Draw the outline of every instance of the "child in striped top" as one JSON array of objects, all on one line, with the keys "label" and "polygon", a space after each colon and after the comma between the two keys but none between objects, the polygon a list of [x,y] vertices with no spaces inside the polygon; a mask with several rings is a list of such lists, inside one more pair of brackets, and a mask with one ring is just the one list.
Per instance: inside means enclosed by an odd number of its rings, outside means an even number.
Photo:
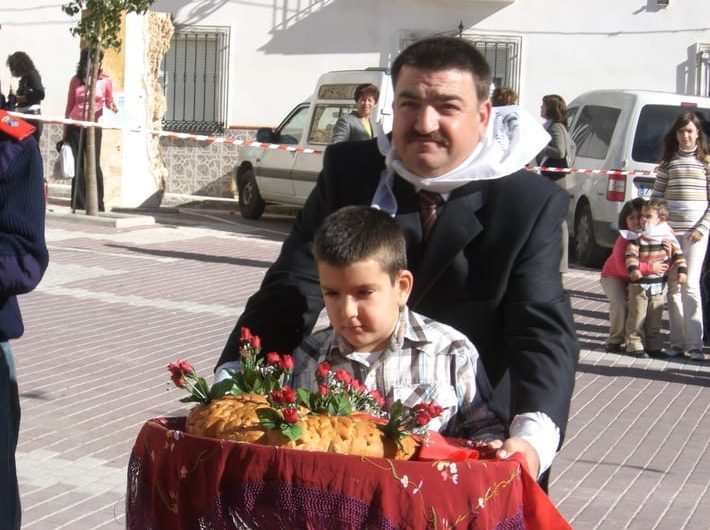
[{"label": "child in striped top", "polygon": [[671,246],[670,259],[670,267],[677,267],[678,282],[682,284],[686,281],[687,266],[681,248],[670,227],[666,222],[668,214],[668,206],[665,200],[656,198],[643,205],[641,212],[641,224],[642,232],[635,238],[629,238],[626,249],[625,262],[629,274],[628,301],[628,313],[626,325],[626,353],[635,357],[647,358],[651,356],[660,356],[662,349],[661,327],[664,302],[663,294],[667,278],[667,274],[653,274],[642,276],[640,264],[666,260],[668,253],[663,241],[669,241]]}]

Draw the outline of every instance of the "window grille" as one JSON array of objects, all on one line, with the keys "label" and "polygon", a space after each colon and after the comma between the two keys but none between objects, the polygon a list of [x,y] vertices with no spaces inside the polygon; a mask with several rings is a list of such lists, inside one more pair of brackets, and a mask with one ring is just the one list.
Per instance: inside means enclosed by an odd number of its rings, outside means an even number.
[{"label": "window grille", "polygon": [[[521,52],[522,38],[517,36],[462,33],[461,38],[471,41],[476,48],[483,54],[491,68],[494,86],[498,87],[503,86],[511,87],[520,95],[520,84]],[[400,51],[416,41],[427,36],[410,34],[400,37]]]},{"label": "window grille", "polygon": [[197,26],[176,26],[170,48],[163,61],[162,85],[166,96],[166,112],[163,124],[164,130],[197,134],[222,134],[226,125],[229,45],[229,28]]}]

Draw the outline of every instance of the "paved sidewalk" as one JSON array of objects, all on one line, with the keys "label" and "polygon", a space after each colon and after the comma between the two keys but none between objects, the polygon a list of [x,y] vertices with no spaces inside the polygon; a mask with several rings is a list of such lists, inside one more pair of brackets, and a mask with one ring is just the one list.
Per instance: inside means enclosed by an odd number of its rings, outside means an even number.
[{"label": "paved sidewalk", "polygon": [[[126,467],[132,444],[144,420],[157,416],[186,414],[181,392],[168,386],[167,363],[187,357],[201,374],[209,374],[247,298],[256,289],[290,225],[289,217],[269,217],[257,222],[244,221],[228,209],[162,209],[151,212],[157,223],[118,227],[109,224],[81,223],[61,208],[47,219],[47,236],[52,264],[38,290],[21,298],[27,334],[14,343],[23,411],[18,460],[25,528],[34,530],[124,528]],[[575,529],[706,529],[710,518],[710,456],[707,449],[710,442],[710,362],[641,360],[601,353],[606,329],[606,304],[598,284],[598,271],[573,268],[564,278],[573,300],[578,333],[583,349],[566,443],[553,468],[551,497]]]}]

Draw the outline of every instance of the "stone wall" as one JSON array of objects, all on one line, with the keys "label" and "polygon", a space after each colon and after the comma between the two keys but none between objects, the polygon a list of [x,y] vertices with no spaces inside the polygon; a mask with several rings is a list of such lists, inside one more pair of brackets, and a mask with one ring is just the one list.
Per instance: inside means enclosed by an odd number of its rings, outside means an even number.
[{"label": "stone wall", "polygon": [[[190,139],[180,139],[169,137],[161,137],[159,141],[160,154],[165,164],[166,170],[164,175],[165,193],[173,194],[200,195],[221,198],[234,198],[237,192],[234,178],[237,161],[237,146],[232,144],[200,142]],[[40,145],[45,166],[45,176],[51,184],[70,184],[69,180],[55,180],[52,176],[52,169],[57,156],[55,146],[62,136],[62,125],[46,124],[41,139]],[[227,131],[227,136],[240,140],[254,139],[255,131],[248,129],[231,129]],[[145,178],[153,178],[149,174]]]}]

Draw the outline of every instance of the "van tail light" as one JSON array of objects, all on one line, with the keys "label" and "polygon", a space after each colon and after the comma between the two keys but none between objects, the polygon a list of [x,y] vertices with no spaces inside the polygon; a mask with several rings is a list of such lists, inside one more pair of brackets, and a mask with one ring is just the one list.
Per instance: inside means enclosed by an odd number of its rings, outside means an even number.
[{"label": "van tail light", "polygon": [[626,175],[610,175],[608,178],[608,182],[606,198],[610,201],[623,202],[625,201],[626,191]]},{"label": "van tail light", "polygon": [[680,107],[686,109],[694,109],[698,107],[697,103],[684,101],[685,102],[681,102]]}]

